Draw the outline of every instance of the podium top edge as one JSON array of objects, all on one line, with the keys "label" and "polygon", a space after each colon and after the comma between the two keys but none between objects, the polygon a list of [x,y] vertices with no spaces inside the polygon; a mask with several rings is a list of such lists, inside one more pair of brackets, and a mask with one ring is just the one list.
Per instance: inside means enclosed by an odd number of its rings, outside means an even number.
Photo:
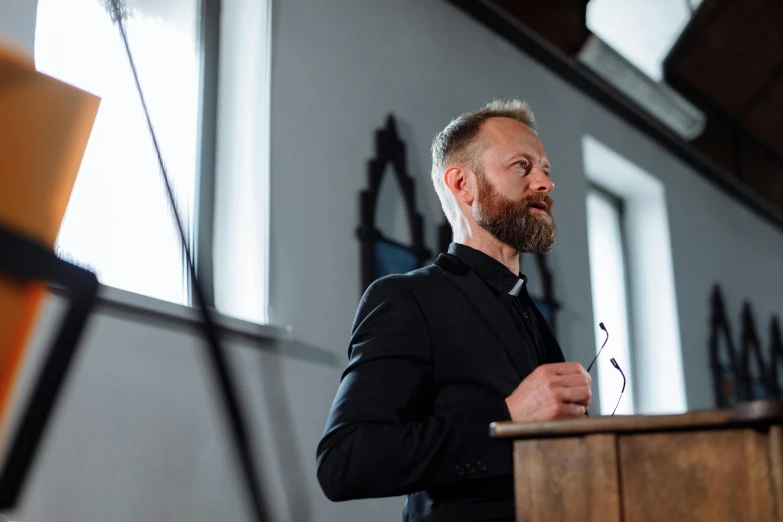
[{"label": "podium top edge", "polygon": [[783,424],[783,401],[756,401],[743,404],[734,409],[702,410],[670,415],[643,415],[590,417],[534,423],[516,423],[508,421],[492,423],[490,427],[490,437],[495,438],[507,438],[520,439],[561,437],[605,433],[662,432],[680,430],[721,429],[753,425]]}]

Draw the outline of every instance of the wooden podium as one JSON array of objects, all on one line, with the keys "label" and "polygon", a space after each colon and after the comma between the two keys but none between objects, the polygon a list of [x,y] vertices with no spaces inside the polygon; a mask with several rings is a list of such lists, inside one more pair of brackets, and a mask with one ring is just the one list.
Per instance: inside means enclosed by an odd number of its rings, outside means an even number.
[{"label": "wooden podium", "polygon": [[682,415],[601,417],[528,424],[502,422],[491,424],[491,437],[513,439],[516,521],[645,522],[732,521],[783,522],[783,402],[760,401],[746,404],[733,410],[694,411]]}]

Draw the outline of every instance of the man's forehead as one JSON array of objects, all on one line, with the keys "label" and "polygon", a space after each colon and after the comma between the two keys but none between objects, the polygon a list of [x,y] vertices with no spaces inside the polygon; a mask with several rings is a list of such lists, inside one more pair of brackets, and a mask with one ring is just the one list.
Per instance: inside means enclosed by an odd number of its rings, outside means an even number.
[{"label": "man's forehead", "polygon": [[485,146],[496,153],[506,155],[525,153],[531,153],[546,158],[546,154],[542,142],[530,128],[521,122],[510,118],[498,118],[489,118],[482,128],[482,136]]}]

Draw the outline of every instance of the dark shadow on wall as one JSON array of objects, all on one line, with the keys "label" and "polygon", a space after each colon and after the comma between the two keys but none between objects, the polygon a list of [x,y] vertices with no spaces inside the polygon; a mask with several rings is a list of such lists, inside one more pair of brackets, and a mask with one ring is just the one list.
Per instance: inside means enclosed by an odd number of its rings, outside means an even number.
[{"label": "dark shadow on wall", "polygon": [[[221,328],[221,335],[226,342],[240,341],[247,346],[251,346],[262,354],[259,372],[263,397],[268,413],[267,432],[271,434],[271,443],[277,459],[282,462],[280,478],[292,520],[299,522],[311,522],[316,520],[308,493],[306,471],[312,455],[300,455],[297,446],[298,434],[296,430],[297,425],[291,402],[286,390],[283,367],[285,359],[293,359],[339,370],[344,366],[338,355],[332,351],[298,341],[288,341],[266,338],[244,331]],[[140,322],[152,327],[198,334],[198,321],[174,314],[168,315],[113,301],[104,300],[100,306],[100,313],[135,322]],[[250,414],[247,402],[243,401],[243,412]],[[261,468],[268,466],[262,463]],[[201,348],[194,345],[194,349]]]},{"label": "dark shadow on wall", "polygon": [[310,468],[314,455],[302,455],[297,446],[299,438],[298,425],[292,402],[286,390],[286,374],[283,367],[287,357],[337,369],[342,369],[342,365],[335,353],[297,341],[280,341],[278,342],[263,343],[259,347],[263,352],[260,365],[260,373],[264,400],[268,414],[268,426],[277,460],[282,463],[280,467],[280,479],[286,498],[291,520],[299,522],[315,522],[317,518],[313,510],[308,488],[306,472]]},{"label": "dark shadow on wall", "polygon": [[[336,354],[329,350],[297,341],[278,341],[270,337],[266,338],[261,334],[257,334],[224,327],[218,324],[221,335],[228,341],[242,340],[251,342],[253,346],[260,350],[278,352],[292,358],[336,368],[342,368],[342,362]],[[100,298],[97,313],[165,329],[192,333],[200,336],[200,321],[195,317],[189,318],[178,315],[161,313],[143,309],[136,306],[115,301],[110,301]],[[278,342],[284,342],[284,351],[278,346]]]}]

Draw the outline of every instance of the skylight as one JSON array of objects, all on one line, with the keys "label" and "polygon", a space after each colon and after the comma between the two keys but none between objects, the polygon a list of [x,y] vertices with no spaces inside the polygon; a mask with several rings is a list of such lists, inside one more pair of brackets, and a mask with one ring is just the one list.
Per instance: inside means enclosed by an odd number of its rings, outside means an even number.
[{"label": "skylight", "polygon": [[663,80],[663,61],[692,16],[692,10],[696,9],[702,0],[590,0],[587,6],[587,26],[596,35],[652,79],[659,82]]}]

